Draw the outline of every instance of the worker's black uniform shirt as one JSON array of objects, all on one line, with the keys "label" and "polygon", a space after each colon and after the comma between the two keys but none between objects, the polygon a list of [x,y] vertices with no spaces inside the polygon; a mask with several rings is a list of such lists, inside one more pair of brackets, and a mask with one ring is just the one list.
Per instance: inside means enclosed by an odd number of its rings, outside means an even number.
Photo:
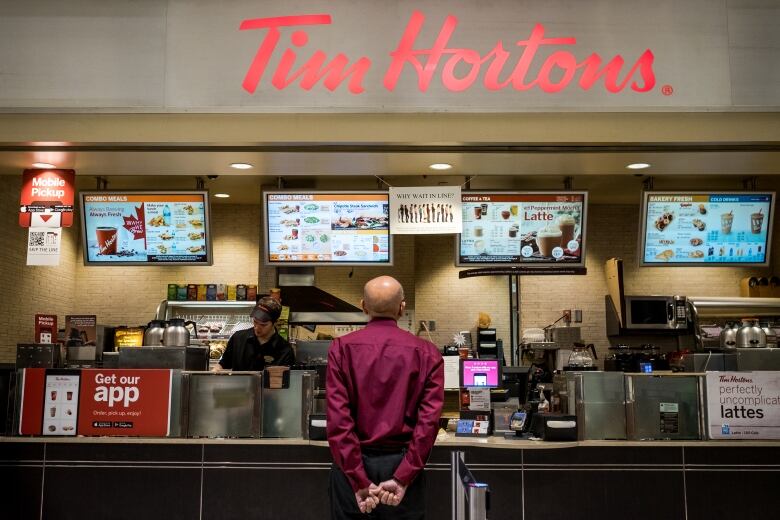
[{"label": "worker's black uniform shirt", "polygon": [[225,351],[219,363],[223,368],[240,371],[261,371],[268,365],[274,365],[291,366],[295,361],[294,353],[289,343],[276,332],[262,345],[254,332],[253,327],[234,333],[229,340]]}]

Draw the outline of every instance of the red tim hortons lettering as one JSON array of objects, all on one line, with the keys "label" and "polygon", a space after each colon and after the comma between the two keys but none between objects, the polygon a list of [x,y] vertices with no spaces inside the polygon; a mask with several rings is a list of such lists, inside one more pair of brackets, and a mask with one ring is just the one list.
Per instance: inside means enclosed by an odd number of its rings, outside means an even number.
[{"label": "red tim hortons lettering", "polygon": [[[435,77],[439,73],[442,85],[451,92],[462,92],[472,87],[483,73],[482,84],[485,89],[495,91],[509,87],[520,92],[537,87],[545,93],[557,93],[568,87],[579,73],[577,83],[582,90],[590,91],[600,80],[609,93],[620,93],[627,87],[638,93],[651,91],[656,83],[653,51],[646,49],[627,72],[623,72],[625,59],[619,54],[606,61],[595,51],[580,61],[570,51],[552,48],[577,45],[575,37],[546,37],[544,24],[536,24],[527,39],[515,41],[507,50],[502,40],[498,40],[492,49],[483,56],[476,50],[448,46],[458,24],[458,19],[451,15],[446,17],[431,47],[426,49],[416,49],[415,45],[425,22],[425,15],[419,11],[414,11],[395,50],[389,53],[391,62],[383,78],[384,87],[389,91],[394,91],[407,64],[417,76],[418,90],[426,93]],[[249,19],[242,21],[239,30],[263,29],[267,31],[241,84],[248,93],[255,92],[279,44],[283,27],[297,27],[290,36],[289,44],[282,51],[269,83],[281,91],[295,83],[303,90],[310,90],[320,82],[332,92],[346,81],[349,93],[358,94],[365,92],[363,81],[373,62],[364,55],[351,64],[346,54],[339,53],[329,61],[324,51],[316,49],[301,66],[295,69],[298,57],[297,51],[309,43],[309,34],[299,27],[315,25],[331,25],[332,17],[325,14]],[[536,78],[527,77],[541,48],[553,51],[540,64]],[[513,66],[512,50],[515,46],[522,49]]]},{"label": "red tim hortons lettering", "polygon": [[[637,92],[647,92],[655,86],[655,75],[653,69],[654,54],[649,49],[645,50],[621,82],[619,76],[624,64],[623,56],[617,55],[600,69],[603,60],[597,53],[593,53],[581,62],[569,51],[558,50],[549,55],[541,66],[537,77],[529,81],[526,77],[537,52],[541,47],[552,46],[576,45],[576,37],[545,38],[545,27],[541,24],[536,24],[527,40],[519,40],[514,45],[524,48],[514,67],[504,80],[499,79],[511,55],[505,48],[501,39],[484,57],[473,49],[447,47],[458,23],[456,16],[447,16],[432,46],[428,49],[415,50],[415,43],[425,21],[424,13],[414,11],[396,49],[390,53],[392,61],[384,77],[384,85],[390,92],[394,90],[406,64],[410,64],[417,75],[419,91],[426,92],[440,64],[444,62],[441,74],[442,84],[450,91],[459,92],[470,88],[478,78],[483,65],[488,64],[483,80],[484,87],[489,90],[500,90],[510,86],[516,90],[523,91],[537,86],[546,93],[560,92],[571,83],[578,69],[583,69],[578,84],[584,90],[590,90],[602,76],[606,90],[615,93],[622,91],[638,71],[642,81],[631,81],[631,89]],[[462,76],[456,76],[455,69],[461,64],[465,65],[468,71]],[[563,71],[562,77],[555,82],[551,78],[558,69]]]},{"label": "red tim hortons lettering", "polygon": [[[360,94],[365,90],[362,84],[364,78],[371,65],[371,61],[365,57],[360,58],[350,66],[348,57],[342,53],[337,54],[330,62],[326,63],[327,55],[319,49],[297,70],[293,71],[297,56],[296,52],[290,48],[285,48],[270,83],[279,90],[283,90],[300,78],[300,88],[310,90],[324,77],[323,85],[331,91],[339,87],[343,81],[349,77],[348,89],[351,94]],[[242,20],[239,30],[264,29],[268,30],[245,76],[242,87],[250,93],[254,93],[279,42],[281,36],[279,27],[296,27],[308,25],[331,25],[331,15],[301,15],[281,17]],[[291,44],[296,47],[304,47],[308,42],[308,34],[303,30],[296,30],[291,37]]]}]

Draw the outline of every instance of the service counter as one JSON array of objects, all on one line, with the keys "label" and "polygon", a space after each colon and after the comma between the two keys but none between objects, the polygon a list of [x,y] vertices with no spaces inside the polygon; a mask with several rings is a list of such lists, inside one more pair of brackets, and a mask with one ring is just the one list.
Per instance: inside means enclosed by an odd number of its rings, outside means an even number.
[{"label": "service counter", "polygon": [[[0,492],[5,518],[148,518],[269,518],[322,519],[328,516],[327,482],[331,458],[326,442],[297,439],[207,439],[78,437],[74,438],[0,437],[0,477],[5,484]],[[437,442],[425,471],[427,486],[427,519],[450,519],[450,452],[455,449],[465,451],[465,460],[477,478],[491,486],[489,519],[557,520],[574,518],[603,519],[621,518],[646,519],[773,518],[780,503],[780,441],[696,441],[674,442],[586,441],[566,443],[549,443],[497,438],[472,439],[450,436]]]}]

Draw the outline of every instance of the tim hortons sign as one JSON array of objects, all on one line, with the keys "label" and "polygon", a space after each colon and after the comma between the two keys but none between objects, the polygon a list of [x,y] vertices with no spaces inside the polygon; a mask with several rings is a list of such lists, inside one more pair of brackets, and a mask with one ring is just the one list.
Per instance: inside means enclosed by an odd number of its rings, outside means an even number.
[{"label": "tim hortons sign", "polygon": [[381,86],[367,84],[366,77],[377,58],[369,56],[348,56],[341,52],[329,56],[311,41],[307,28],[334,24],[330,14],[309,14],[244,20],[240,25],[240,31],[258,30],[260,35],[260,45],[246,72],[242,85],[248,93],[254,93],[264,82],[279,90],[296,88],[308,91],[319,85],[331,91],[345,89],[355,96],[374,88],[393,92],[404,74],[414,75],[419,92],[427,92],[432,83],[439,82],[449,91],[458,93],[471,89],[528,91],[536,88],[550,94],[573,89],[585,90],[602,89],[613,95],[628,90],[639,93],[651,92],[656,85],[653,52],[648,48],[638,56],[629,58],[629,62],[620,54],[606,56],[577,47],[577,37],[565,35],[548,35],[544,25],[538,22],[529,33],[511,41],[497,40],[492,49],[483,53],[471,48],[450,46],[460,20],[455,15],[446,16],[432,44],[421,44],[418,38],[427,20],[423,12],[415,11],[411,16],[395,48],[389,49],[390,63],[383,72]]}]

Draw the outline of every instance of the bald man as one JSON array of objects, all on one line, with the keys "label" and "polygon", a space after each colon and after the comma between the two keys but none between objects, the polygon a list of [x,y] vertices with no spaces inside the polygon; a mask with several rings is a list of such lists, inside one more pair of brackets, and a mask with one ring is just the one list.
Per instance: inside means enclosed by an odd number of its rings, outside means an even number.
[{"label": "bald man", "polygon": [[399,328],[396,323],[406,309],[402,285],[392,277],[382,276],[366,282],[361,307],[371,319],[364,329],[335,339],[329,348],[327,374],[327,436],[334,462],[330,476],[329,492],[332,519],[360,518],[362,513],[374,512],[374,518],[394,518],[415,519],[424,518],[424,467],[434,443],[443,406],[444,392],[443,358],[435,345]]}]

